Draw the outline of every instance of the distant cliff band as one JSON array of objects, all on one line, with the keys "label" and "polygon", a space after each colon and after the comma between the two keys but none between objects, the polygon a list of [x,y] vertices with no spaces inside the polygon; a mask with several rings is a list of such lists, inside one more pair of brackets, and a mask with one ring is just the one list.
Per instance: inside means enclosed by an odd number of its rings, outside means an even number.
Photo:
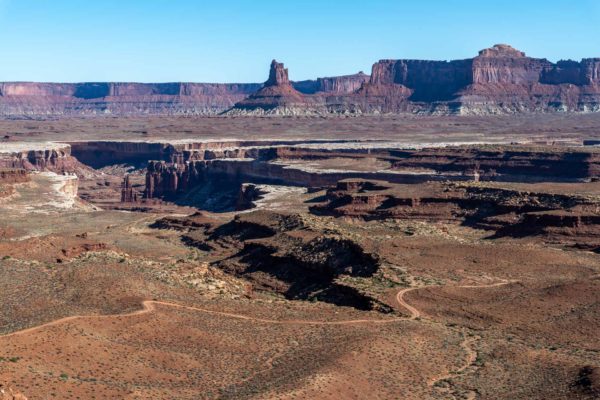
[{"label": "distant cliff band", "polygon": [[382,60],[374,64],[370,76],[363,73],[295,82],[289,80],[288,72],[281,63],[273,61],[268,80],[263,84],[163,83],[51,83],[16,82],[0,83],[0,117],[25,116],[132,115],[309,115],[407,113],[438,114],[496,114],[542,112],[600,112],[600,58],[583,59],[579,62],[570,60],[553,63],[545,59],[532,58],[507,45],[496,45],[489,49],[482,50],[476,58],[450,61],[398,60]]}]

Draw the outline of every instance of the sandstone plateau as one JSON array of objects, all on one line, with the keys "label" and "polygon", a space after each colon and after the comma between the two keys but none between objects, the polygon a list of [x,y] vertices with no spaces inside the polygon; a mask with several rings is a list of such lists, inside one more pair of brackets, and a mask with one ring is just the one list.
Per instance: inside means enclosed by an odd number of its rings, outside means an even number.
[{"label": "sandstone plateau", "polygon": [[375,63],[370,76],[363,73],[293,82],[289,79],[288,70],[280,63],[272,61],[268,80],[264,83],[230,84],[196,83],[48,83],[14,82],[0,83],[0,117],[30,116],[133,115],[308,115],[385,114],[468,114],[475,115],[560,112],[596,112],[600,110],[600,58],[587,58],[580,61],[564,60],[553,63],[545,59],[532,58],[504,43],[479,52],[477,56],[471,59],[447,61],[409,60],[382,60]]}]

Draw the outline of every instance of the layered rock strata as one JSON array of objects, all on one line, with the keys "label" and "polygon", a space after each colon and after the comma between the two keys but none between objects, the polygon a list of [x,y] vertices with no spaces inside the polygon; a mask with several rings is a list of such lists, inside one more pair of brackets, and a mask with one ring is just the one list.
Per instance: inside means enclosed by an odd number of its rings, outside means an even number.
[{"label": "layered rock strata", "polygon": [[179,115],[209,115],[216,114],[231,107],[235,104],[260,88],[260,84],[223,84],[181,83],[148,84],[136,83],[86,83],[68,84],[16,82],[0,83],[0,116],[20,115],[24,116],[47,115],[130,115],[160,114]]},{"label": "layered rock strata", "polygon": [[548,147],[498,146],[467,146],[465,147],[446,147],[404,151],[405,150],[391,151],[393,168],[399,170],[417,168],[430,169],[441,173],[468,171],[476,174],[480,180],[540,181],[584,181],[598,178],[600,174],[600,153],[594,149],[571,148],[557,149]]},{"label": "layered rock strata", "polygon": [[261,102],[245,100],[235,105],[237,110],[263,110],[273,114],[284,113],[298,114],[302,108],[308,113],[404,113],[447,114],[451,113],[468,114],[482,114],[569,111],[600,111],[599,67],[600,58],[583,59],[579,62],[569,60],[552,63],[545,59],[532,58],[508,45],[500,44],[479,52],[478,56],[471,59],[448,61],[408,60],[382,60],[374,64],[369,81],[365,79],[357,89],[350,93],[305,90],[306,95],[300,97],[295,93],[280,92],[277,99],[261,96]]},{"label": "layered rock strata", "polygon": [[[243,183],[269,183],[309,187],[322,187],[331,185],[342,179],[359,178],[370,180],[384,180],[395,183],[420,183],[428,181],[480,181],[545,182],[584,182],[596,180],[600,177],[600,153],[594,149],[559,149],[513,146],[448,147],[405,150],[398,149],[320,148],[304,147],[300,146],[266,146],[221,150],[201,150],[197,152],[185,152],[173,158],[177,162],[161,161],[150,161],[147,166],[145,198],[175,199],[195,188],[204,186],[214,181],[228,182],[237,188]],[[353,164],[382,163],[389,166],[365,171],[338,168],[315,168],[308,165],[320,161],[327,165],[332,160],[343,165]]]},{"label": "layered rock strata", "polygon": [[184,164],[169,164],[163,161],[150,161],[147,168],[145,198],[159,198],[174,199],[178,195],[217,179],[226,180],[239,184],[245,182],[281,184],[285,185],[311,187],[321,187],[333,184],[339,180],[351,177],[358,177],[378,179],[386,179],[394,182],[421,183],[426,181],[451,179],[456,180],[472,180],[474,175],[464,174],[454,174],[450,176],[434,173],[399,173],[391,171],[370,172],[318,171],[305,170],[301,167],[291,167],[284,164],[271,163],[253,160],[232,160],[191,161]]},{"label": "layered rock strata", "polygon": [[4,144],[0,150],[0,168],[9,169],[21,169],[29,171],[50,171],[60,173],[74,173],[84,167],[71,155],[71,149],[68,144],[46,143],[23,143],[21,144]]},{"label": "layered rock strata", "polygon": [[[600,250],[600,198],[596,194],[597,184],[571,184],[565,192],[540,185],[496,184],[432,182],[420,185],[400,185],[387,182],[350,179],[338,182],[336,186],[327,190],[325,201],[309,207],[314,214],[370,220],[395,219],[404,221],[413,220],[461,224],[492,231],[492,237],[510,236],[515,237],[540,236],[544,240],[582,248]],[[584,185],[595,185],[592,189]]]}]

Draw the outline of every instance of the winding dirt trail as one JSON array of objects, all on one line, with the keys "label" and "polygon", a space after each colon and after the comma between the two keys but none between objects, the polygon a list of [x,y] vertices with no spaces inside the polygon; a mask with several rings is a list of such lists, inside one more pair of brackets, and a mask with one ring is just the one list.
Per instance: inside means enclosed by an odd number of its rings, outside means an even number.
[{"label": "winding dirt trail", "polygon": [[[148,300],[142,301],[142,309],[128,313],[120,314],[96,315],[78,315],[66,317],[59,319],[40,325],[0,336],[0,338],[4,338],[27,334],[44,328],[79,319],[103,319],[128,317],[150,313],[156,310],[156,305],[160,305],[170,307],[199,312],[253,322],[272,324],[322,325],[335,325],[370,324],[385,324],[394,323],[399,321],[414,320],[422,316],[422,313],[416,308],[407,303],[404,299],[404,295],[409,292],[420,289],[435,287],[443,287],[443,285],[432,285],[420,287],[406,288],[399,291],[396,296],[397,303],[410,312],[410,317],[405,317],[385,319],[357,319],[337,321],[303,320],[277,320],[250,316],[246,315],[213,310],[205,308],[183,305],[164,301]],[[498,283],[487,285],[473,285],[455,286],[459,288],[487,288],[500,286],[516,282],[514,281],[503,281]]]},{"label": "winding dirt trail", "polygon": [[[404,319],[413,320],[422,316],[422,313],[416,308],[407,303],[404,299],[404,295],[409,292],[420,289],[439,287],[445,287],[448,285],[427,285],[429,286],[407,288],[399,291],[396,296],[396,300],[398,304],[410,312],[410,316]],[[470,285],[452,286],[458,288],[489,288],[507,285],[508,284],[515,283],[518,281],[512,280],[502,280],[496,283],[484,285]]]},{"label": "winding dirt trail", "polygon": [[[434,287],[443,287],[443,285],[431,285],[429,286],[406,288],[399,291],[396,295],[396,302],[411,314],[407,317],[384,319],[357,319],[338,321],[298,320],[276,320],[226,312],[162,301],[150,300],[142,301],[142,309],[128,313],[107,315],[76,315],[59,319],[40,325],[0,336],[0,339],[29,334],[41,329],[80,319],[103,319],[128,317],[147,314],[155,311],[157,305],[199,312],[253,322],[272,324],[327,325],[379,324],[386,324],[414,320],[421,317],[422,313],[416,308],[406,302],[403,295],[415,290]],[[477,336],[468,336],[459,344],[467,354],[465,362],[457,369],[429,380],[427,384],[432,387],[438,382],[450,379],[469,368],[477,359],[477,352],[472,349],[472,344],[481,338]],[[265,362],[266,368],[261,370],[244,380],[249,381],[262,373],[272,369],[278,355],[274,354]],[[501,286],[516,282],[504,280],[503,281],[487,285],[464,285],[455,287],[462,288],[488,288]],[[468,400],[473,400],[477,397],[473,391],[466,394]]]},{"label": "winding dirt trail", "polygon": [[[474,335],[474,336],[465,335],[464,339],[460,344],[467,356],[463,364],[456,369],[442,375],[433,378],[428,381],[428,386],[433,387],[439,382],[451,379],[463,372],[473,365],[477,359],[478,353],[473,348],[473,344],[477,342],[482,337]],[[503,280],[494,284],[482,285],[468,285],[456,286],[459,288],[489,288],[507,285],[519,281],[513,280]],[[476,393],[472,391],[469,391],[464,394],[466,400],[473,400],[477,398]],[[397,296],[401,296],[399,292]]]},{"label": "winding dirt trail", "polygon": [[476,360],[478,355],[476,351],[472,349],[471,345],[482,337],[476,336],[466,336],[464,340],[459,344],[463,349],[467,355],[465,362],[458,368],[446,374],[430,379],[428,383],[429,386],[434,386],[437,382],[449,379],[456,375],[461,373],[471,366]]},{"label": "winding dirt trail", "polygon": [[0,336],[0,338],[5,338],[28,334],[44,328],[54,326],[71,321],[79,319],[103,319],[128,317],[150,313],[156,310],[156,305],[160,305],[175,308],[195,311],[242,320],[261,323],[276,324],[322,325],[343,325],[373,323],[374,324],[383,324],[396,322],[406,320],[406,318],[374,319],[358,319],[338,321],[298,320],[278,320],[256,317],[240,314],[212,310],[204,308],[183,305],[162,301],[146,300],[141,303],[143,308],[129,313],[119,314],[95,315],[78,315],[61,318],[47,323]]},{"label": "winding dirt trail", "polygon": [[[396,300],[399,305],[409,311],[410,316],[404,319],[414,320],[421,317],[421,312],[417,309],[409,304],[404,300],[404,295],[409,292],[418,289],[422,288],[409,288],[403,289],[398,292],[396,296]],[[425,286],[428,287],[434,287],[432,286]]]}]

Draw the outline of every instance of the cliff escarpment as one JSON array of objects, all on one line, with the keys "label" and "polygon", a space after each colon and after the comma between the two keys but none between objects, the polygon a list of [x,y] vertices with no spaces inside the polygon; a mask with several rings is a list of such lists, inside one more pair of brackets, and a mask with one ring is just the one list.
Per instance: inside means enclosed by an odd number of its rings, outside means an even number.
[{"label": "cliff escarpment", "polygon": [[600,58],[585,58],[580,61],[562,60],[554,63],[542,58],[532,58],[504,43],[480,51],[476,57],[461,60],[441,61],[402,59],[389,59],[378,61],[373,65],[371,75],[361,73],[293,82],[282,63],[272,61],[268,78],[263,84],[255,83],[216,84],[212,83],[50,83],[16,82],[0,83],[0,117],[29,116],[116,115],[307,115],[407,113],[420,114],[460,114],[475,115],[553,112],[600,112]]},{"label": "cliff escarpment", "polygon": [[[417,149],[355,148],[336,148],[332,143],[328,149],[299,145],[245,147],[211,150],[184,150],[180,153],[171,153],[168,159],[148,161],[143,196],[146,201],[162,200],[173,201],[179,204],[206,207],[206,199],[218,193],[222,198],[215,205],[224,209],[233,209],[245,195],[243,188],[245,183],[258,184],[271,184],[312,188],[320,188],[336,184],[339,180],[350,179],[376,180],[405,185],[428,182],[459,182],[472,181],[540,183],[583,183],[597,180],[600,175],[600,153],[592,149],[553,149],[522,146],[465,146]],[[372,196],[370,201],[378,196]]]},{"label": "cliff escarpment", "polygon": [[598,183],[558,185],[505,183],[469,183],[431,182],[421,185],[400,185],[387,182],[350,179],[338,182],[336,186],[328,189],[324,201],[309,207],[314,214],[369,220],[410,220],[459,224],[491,232],[489,239],[508,237],[538,237],[547,242],[596,251],[600,251],[600,236],[597,229],[600,224],[599,199],[596,193]]},{"label": "cliff escarpment", "polygon": [[[599,59],[585,59],[580,62],[572,61],[560,61],[555,64],[545,59],[532,58],[510,46],[501,44],[479,52],[478,56],[471,59],[450,61],[396,60],[382,60],[374,65],[370,81],[358,92],[364,111],[392,112],[409,111],[423,113],[493,114],[503,113],[569,111],[599,111],[600,95],[598,68]],[[395,93],[386,94],[383,105],[369,102],[370,92],[388,92],[396,86]]]},{"label": "cliff escarpment", "polygon": [[52,143],[34,143],[32,144],[22,143],[20,144],[4,144],[2,149],[0,149],[0,169],[19,169],[27,171],[50,171],[58,173],[77,173],[87,168],[71,155],[71,148],[68,144]]}]

